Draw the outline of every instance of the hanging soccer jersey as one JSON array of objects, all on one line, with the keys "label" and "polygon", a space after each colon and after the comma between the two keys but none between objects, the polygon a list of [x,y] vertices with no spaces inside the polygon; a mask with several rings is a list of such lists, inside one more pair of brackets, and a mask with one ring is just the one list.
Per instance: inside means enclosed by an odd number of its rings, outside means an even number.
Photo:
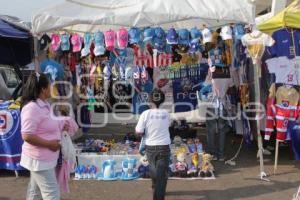
[{"label": "hanging soccer jersey", "polygon": [[270,73],[274,73],[276,77],[276,83],[282,83],[292,85],[300,85],[300,57],[298,56],[294,59],[289,59],[286,57],[281,57],[269,59],[266,62]]},{"label": "hanging soccer jersey", "polygon": [[247,50],[249,54],[252,59],[254,64],[261,58],[265,50],[265,46],[271,46],[274,44],[274,40],[268,35],[259,31],[255,31],[251,33],[249,33],[247,34],[242,37],[242,41],[243,45],[247,47]]},{"label": "hanging soccer jersey", "polygon": [[274,126],[275,124],[277,133],[276,138],[278,140],[285,140],[286,138],[287,129],[289,121],[294,121],[298,115],[298,111],[299,93],[294,87],[290,86],[280,86],[276,87],[276,85],[272,84],[269,95],[267,105],[267,117],[265,133],[265,140],[269,140],[271,135],[274,130]]},{"label": "hanging soccer jersey", "polygon": [[283,28],[274,32],[271,37],[276,41],[274,45],[269,49],[272,56],[276,56],[278,57],[282,56],[286,56],[289,58],[293,58],[296,56],[300,56],[300,30],[296,29],[292,29],[288,30],[287,28]]},{"label": "hanging soccer jersey", "polygon": [[149,79],[146,83],[142,84],[141,83],[140,91],[135,91],[135,93],[132,100],[133,108],[133,113],[136,114],[140,114],[144,111],[148,109],[149,109],[149,95],[150,93],[153,89],[153,85],[151,81]]},{"label": "hanging soccer jersey", "polygon": [[148,67],[153,68],[153,59],[151,54],[152,50],[152,49],[148,44],[145,48],[145,49],[140,48],[142,47],[135,46],[134,49],[134,64],[137,66],[144,66]]}]

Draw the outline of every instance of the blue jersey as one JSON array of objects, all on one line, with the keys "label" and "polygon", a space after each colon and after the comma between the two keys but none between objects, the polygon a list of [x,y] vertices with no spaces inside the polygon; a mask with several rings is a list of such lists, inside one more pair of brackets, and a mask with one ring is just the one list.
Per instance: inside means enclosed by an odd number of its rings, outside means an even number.
[{"label": "blue jersey", "polygon": [[147,82],[142,84],[141,87],[141,91],[136,91],[136,93],[134,94],[132,102],[133,106],[133,113],[136,114],[140,114],[146,110],[149,109],[148,102],[149,104],[149,95],[152,91],[153,89],[153,84],[149,79]]},{"label": "blue jersey", "polygon": [[[291,30],[287,30],[286,28],[274,32],[272,36],[275,41],[275,43],[271,48],[270,46],[269,50],[272,56],[280,57],[281,56],[286,56],[289,58],[293,58],[300,55],[300,30],[294,30],[296,29]],[[295,44],[295,49],[294,47]]]}]

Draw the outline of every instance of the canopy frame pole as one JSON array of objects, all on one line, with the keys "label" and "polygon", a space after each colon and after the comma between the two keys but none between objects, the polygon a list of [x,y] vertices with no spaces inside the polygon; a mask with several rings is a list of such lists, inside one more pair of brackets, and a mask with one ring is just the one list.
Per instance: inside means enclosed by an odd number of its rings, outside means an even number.
[{"label": "canopy frame pole", "polygon": [[34,39],[34,59],[35,71],[38,72],[39,72],[39,61],[38,46],[38,39],[36,35],[35,34],[33,41]]},{"label": "canopy frame pole", "polygon": [[260,61],[257,61],[254,65],[254,76],[255,94],[255,101],[256,113],[255,120],[256,118],[257,135],[258,149],[258,153],[260,161],[260,179],[264,181],[269,181],[267,182],[271,181],[265,177],[267,177],[267,175],[264,170],[263,150],[262,136],[261,135],[260,127],[261,111],[259,110],[260,106],[261,99],[260,88],[260,80],[261,76],[260,65]]}]

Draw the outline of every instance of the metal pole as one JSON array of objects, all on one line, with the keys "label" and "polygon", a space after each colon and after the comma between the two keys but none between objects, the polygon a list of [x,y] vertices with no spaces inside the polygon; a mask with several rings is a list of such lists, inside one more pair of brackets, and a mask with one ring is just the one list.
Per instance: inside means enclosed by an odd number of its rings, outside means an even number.
[{"label": "metal pole", "polygon": [[38,52],[38,40],[37,36],[34,36],[34,61],[35,71],[38,72],[40,71],[39,64],[39,62],[38,55],[39,57]]},{"label": "metal pole", "polygon": [[276,140],[276,146],[275,155],[274,170],[274,176],[276,174],[278,163],[279,148],[279,145],[280,141],[278,140]]},{"label": "metal pole", "polygon": [[267,176],[265,172],[264,171],[263,151],[262,136],[261,137],[260,127],[261,111],[259,110],[260,106],[260,99],[261,101],[260,94],[260,81],[259,81],[261,76],[260,71],[260,61],[257,61],[255,65],[254,63],[254,75],[255,93],[255,99],[256,115],[255,120],[256,118],[257,132],[258,151],[258,152],[260,160],[260,179],[266,181],[270,181],[265,177]]}]

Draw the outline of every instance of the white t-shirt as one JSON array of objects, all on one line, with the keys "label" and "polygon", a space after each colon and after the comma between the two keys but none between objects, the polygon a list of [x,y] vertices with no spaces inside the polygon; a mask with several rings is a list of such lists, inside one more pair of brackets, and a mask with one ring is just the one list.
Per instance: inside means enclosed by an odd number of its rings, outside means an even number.
[{"label": "white t-shirt", "polygon": [[264,52],[265,48],[265,46],[272,46],[275,42],[272,37],[266,34],[259,31],[254,31],[251,33],[245,34],[242,38],[241,40],[243,45],[247,47],[247,50],[249,54],[252,59],[254,64],[261,58]]},{"label": "white t-shirt", "polygon": [[202,30],[203,42],[204,44],[210,42],[212,42],[212,31],[207,28],[206,28]]},{"label": "white t-shirt", "polygon": [[169,114],[167,110],[161,109],[150,109],[145,111],[141,114],[138,122],[135,129],[137,133],[144,133],[145,131],[145,144],[149,146],[164,145],[168,145],[171,143],[169,129],[170,122],[170,118]]},{"label": "white t-shirt", "polygon": [[274,73],[276,77],[276,83],[282,83],[292,85],[300,85],[300,56],[297,56],[297,57],[293,59],[289,59],[286,57],[280,57],[269,59],[266,62],[268,69],[270,73]]},{"label": "white t-shirt", "polygon": [[21,166],[30,171],[42,171],[46,170],[53,169],[56,167],[57,163],[57,159],[55,160],[49,161],[37,160],[29,157],[24,154],[22,154],[20,164]]},{"label": "white t-shirt", "polygon": [[223,28],[222,26],[221,33],[220,34],[223,40],[227,40],[232,39],[232,30],[230,26],[224,26]]}]

